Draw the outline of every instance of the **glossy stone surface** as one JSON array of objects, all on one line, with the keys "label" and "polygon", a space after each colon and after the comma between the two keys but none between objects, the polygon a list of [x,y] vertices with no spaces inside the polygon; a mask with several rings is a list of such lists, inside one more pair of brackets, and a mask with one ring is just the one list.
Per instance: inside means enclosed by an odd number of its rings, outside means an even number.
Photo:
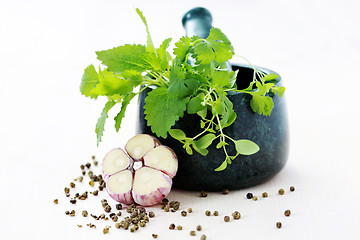
[{"label": "glossy stone surface", "polygon": [[[285,97],[273,96],[274,106],[271,116],[261,116],[251,110],[250,105],[251,95],[240,93],[229,93],[228,98],[232,101],[237,117],[235,122],[230,126],[224,129],[225,134],[234,139],[249,139],[260,145],[260,151],[253,155],[248,156],[240,155],[223,171],[217,172],[213,171],[225,160],[225,155],[222,149],[216,149],[217,140],[208,149],[210,153],[206,156],[202,156],[196,152],[192,155],[188,155],[182,146],[182,144],[168,135],[167,139],[159,139],[161,143],[170,147],[174,150],[177,155],[179,162],[179,166],[177,174],[173,181],[173,186],[177,188],[192,190],[197,190],[218,191],[225,188],[232,189],[238,189],[253,186],[265,182],[277,174],[284,166],[287,160],[289,145],[288,127]],[[201,131],[200,126],[200,118],[196,115],[189,115],[185,114],[176,124],[173,128],[177,128],[181,129],[189,136],[194,136]],[[249,67],[245,65],[233,66],[233,70],[239,69],[237,81],[238,89],[242,89],[247,87],[252,79],[253,70]],[[139,132],[154,135],[146,123],[143,111],[145,92],[140,96],[139,107]],[[234,146],[231,142],[227,149],[229,155],[235,155],[236,151]],[[279,76],[277,80],[277,85],[282,87],[282,82]],[[272,73],[267,69],[260,68],[258,69],[266,73]]]}]

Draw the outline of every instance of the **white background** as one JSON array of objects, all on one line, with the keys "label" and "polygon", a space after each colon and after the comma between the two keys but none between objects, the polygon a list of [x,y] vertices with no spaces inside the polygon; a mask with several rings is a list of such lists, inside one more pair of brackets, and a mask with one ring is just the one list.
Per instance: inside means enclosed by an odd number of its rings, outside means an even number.
[{"label": "white background", "polygon": [[[188,233],[200,223],[209,239],[360,239],[360,176],[359,172],[360,122],[359,104],[360,4],[356,1],[255,0],[251,1],[112,1],[104,0],[40,1],[0,0],[0,235],[2,239],[152,239],[151,233],[159,233],[159,239],[200,239],[200,232],[193,238]],[[184,219],[178,213],[163,213],[158,206],[152,208],[158,216],[136,234],[115,229],[113,223],[81,218],[80,213],[84,208],[96,214],[101,214],[100,199],[108,196],[104,191],[101,196],[71,206],[62,190],[80,173],[79,165],[90,161],[93,154],[99,161],[110,148],[123,146],[127,139],[135,134],[137,102],[133,102],[119,133],[115,133],[112,120],[115,113],[111,112],[101,146],[97,149],[94,126],[106,100],[93,101],[80,95],[79,86],[83,70],[89,64],[99,65],[94,52],[129,43],[146,43],[146,30],[133,8],[138,7],[145,13],[155,45],[159,45],[164,38],[172,37],[176,42],[184,32],[180,21],[185,12],[196,6],[208,7],[213,16],[213,25],[222,29],[232,42],[237,54],[247,57],[253,64],[269,68],[279,72],[285,83],[291,135],[291,149],[287,165],[275,178],[259,186],[232,192],[227,196],[211,192],[207,198],[200,199],[197,192],[173,190],[169,196],[169,200],[180,200],[182,209],[193,208],[195,212]],[[254,202],[245,198],[247,191],[260,196],[266,190],[271,197]],[[236,210],[240,211],[243,217],[238,221],[224,222],[222,218]],[[204,210],[219,210],[220,217],[205,217]],[[184,231],[169,231],[169,223],[181,224]],[[63,212],[74,209],[78,212],[75,218],[68,217]],[[109,235],[102,235],[102,227],[112,225]],[[281,186],[287,191],[283,197],[275,194]],[[284,209],[290,209],[293,213],[288,219],[283,215]],[[97,229],[90,229],[85,225],[90,222],[97,224]],[[78,184],[76,190],[80,192],[90,187]],[[275,224],[278,220],[283,223],[283,229],[276,229]],[[289,193],[288,188],[293,184],[297,191]],[[55,197],[61,202],[57,205],[53,204]]]}]

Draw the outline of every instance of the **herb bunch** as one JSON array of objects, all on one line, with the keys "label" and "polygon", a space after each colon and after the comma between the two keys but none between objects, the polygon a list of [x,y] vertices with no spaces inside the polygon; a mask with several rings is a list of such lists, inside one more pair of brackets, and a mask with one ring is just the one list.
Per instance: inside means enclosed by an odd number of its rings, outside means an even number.
[{"label": "herb bunch", "polygon": [[[234,55],[234,49],[229,40],[219,28],[212,28],[208,37],[204,39],[197,36],[190,37],[184,36],[174,45],[173,58],[167,50],[172,40],[171,38],[165,39],[159,47],[155,49],[149,30],[147,22],[141,11],[136,9],[138,14],[145,25],[147,33],[146,45],[136,44],[128,44],[107,50],[96,52],[97,57],[106,68],[96,70],[94,66],[90,65],[85,69],[80,86],[80,90],[83,95],[96,99],[100,96],[106,96],[108,99],[96,124],[97,144],[101,141],[108,112],[117,104],[121,104],[120,112],[114,118],[116,132],[120,129],[121,123],[128,105],[133,98],[148,88],[152,88],[145,99],[144,112],[147,123],[158,137],[166,138],[168,134],[182,143],[187,153],[191,155],[195,151],[205,156],[208,152],[207,148],[215,141],[217,141],[216,149],[222,148],[225,154],[225,160],[215,171],[222,171],[239,155],[250,155],[259,151],[259,146],[255,143],[246,139],[235,140],[224,134],[223,129],[231,125],[236,118],[232,103],[227,96],[227,92],[232,91],[246,93],[252,96],[250,104],[253,111],[265,116],[270,116],[274,104],[271,97],[267,96],[270,91],[282,97],[285,88],[276,86],[271,82],[279,76],[275,74],[266,74],[254,68],[254,79],[246,89],[236,89],[237,71],[228,71],[226,64]],[[192,137],[188,136],[180,129],[172,129],[176,121],[183,117],[185,112],[200,115],[201,132]],[[228,154],[226,147],[231,141],[234,145],[237,152],[233,157]]]}]

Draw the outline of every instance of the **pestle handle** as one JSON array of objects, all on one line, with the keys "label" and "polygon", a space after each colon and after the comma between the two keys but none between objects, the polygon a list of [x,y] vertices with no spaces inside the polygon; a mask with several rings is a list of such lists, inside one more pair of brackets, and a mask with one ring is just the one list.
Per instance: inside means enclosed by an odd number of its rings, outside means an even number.
[{"label": "pestle handle", "polygon": [[210,30],[212,26],[212,17],[210,12],[206,9],[201,7],[197,7],[190,10],[186,13],[184,15],[182,19],[182,23],[184,28],[185,28],[186,34],[187,36],[191,37],[195,35],[205,39],[208,37]]}]

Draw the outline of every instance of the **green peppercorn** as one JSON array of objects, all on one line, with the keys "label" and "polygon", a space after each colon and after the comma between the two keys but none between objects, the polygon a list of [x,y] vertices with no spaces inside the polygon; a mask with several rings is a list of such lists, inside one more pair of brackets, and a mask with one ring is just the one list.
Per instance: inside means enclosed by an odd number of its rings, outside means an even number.
[{"label": "green peppercorn", "polygon": [[253,195],[252,193],[247,193],[246,197],[248,198],[246,199],[252,199]]},{"label": "green peppercorn", "polygon": [[52,201],[56,204],[58,204],[58,199],[54,199],[54,201]]},{"label": "green peppercorn", "polygon": [[75,188],[76,185],[74,184],[76,183],[70,182],[70,186],[71,188]]},{"label": "green peppercorn", "polygon": [[241,214],[237,211],[235,211],[232,215],[235,220],[237,220],[241,218]]},{"label": "green peppercorn", "polygon": [[225,188],[224,190],[223,188],[223,192],[222,190],[223,195],[227,195],[229,193],[229,189]]},{"label": "green peppercorn", "polygon": [[290,189],[290,191],[293,191],[291,192],[295,191],[295,187],[293,186],[291,186]]},{"label": "green peppercorn", "polygon": [[92,181],[89,181],[89,185],[93,187],[94,185],[94,181],[90,180]]},{"label": "green peppercorn", "polygon": [[188,210],[188,213],[192,213],[192,208],[188,208],[187,212]]},{"label": "green peppercorn", "polygon": [[171,223],[173,224],[170,224],[169,229],[171,230],[175,229],[175,224]]},{"label": "green peppercorn", "polygon": [[80,167],[83,171],[85,167],[83,164],[82,165],[81,163]]},{"label": "green peppercorn", "polygon": [[279,195],[284,195],[285,192],[284,189],[282,189],[282,188],[278,190]]},{"label": "green peppercorn", "polygon": [[167,205],[164,209],[165,212],[169,212],[169,207]]},{"label": "green peppercorn", "polygon": [[214,216],[218,216],[219,214],[219,212],[215,210],[213,213]]},{"label": "green peppercorn", "polygon": [[83,176],[81,176],[78,178],[79,182],[82,182],[83,180]]},{"label": "green peppercorn", "polygon": [[197,231],[201,231],[202,230],[202,226],[200,225],[199,224],[196,228]]},{"label": "green peppercorn", "polygon": [[206,235],[202,235],[200,239],[202,240],[206,240],[207,239]]},{"label": "green peppercorn", "polygon": [[98,161],[94,161],[94,165],[97,166],[98,165]]},{"label": "green peppercorn", "polygon": [[73,210],[70,212],[70,216],[75,216],[75,210]]},{"label": "green peppercorn", "polygon": [[152,211],[149,212],[149,217],[151,218],[155,217],[155,213]]},{"label": "green peppercorn", "polygon": [[200,197],[207,197],[208,193],[207,192],[203,190],[202,192],[201,190]]},{"label": "green peppercorn", "polygon": [[108,213],[111,212],[111,206],[110,205],[107,205],[104,207],[104,211]]},{"label": "green peppercorn", "polygon": [[116,228],[120,229],[122,225],[121,223],[116,223],[115,226]]},{"label": "green peppercorn", "polygon": [[145,227],[146,226],[146,222],[144,221],[140,221],[139,226],[141,227]]},{"label": "green peppercorn", "polygon": [[212,215],[211,214],[211,212],[207,210],[206,212],[205,210],[205,215],[208,216]]},{"label": "green peppercorn", "polygon": [[281,228],[282,227],[282,223],[281,222],[277,222],[276,225],[277,228]]},{"label": "green peppercorn", "polygon": [[256,200],[257,202],[258,198],[257,196],[253,196],[252,200],[253,199],[255,202]]},{"label": "green peppercorn", "polygon": [[190,231],[190,235],[193,236],[197,235],[196,234],[196,232],[194,231]]},{"label": "green peppercorn", "polygon": [[152,234],[152,237],[156,239],[158,236],[157,234]]},{"label": "green peppercorn", "polygon": [[181,212],[181,216],[183,216],[183,217],[187,216],[187,212],[184,210],[182,211]]},{"label": "green peppercorn", "polygon": [[177,230],[182,230],[184,228],[180,225],[178,225],[177,228]]},{"label": "green peppercorn", "polygon": [[162,199],[162,204],[163,204],[167,205],[169,202],[170,201],[166,198]]},{"label": "green peppercorn", "polygon": [[267,192],[263,192],[262,195],[263,198],[267,198],[268,197],[268,193]]},{"label": "green peppercorn", "polygon": [[119,211],[117,214],[117,216],[121,216],[122,214],[123,213]]},{"label": "green peppercorn", "polygon": [[85,209],[83,212],[82,210],[82,215],[83,217],[87,217],[88,215],[88,213]]},{"label": "green peppercorn", "polygon": [[225,222],[229,222],[230,221],[230,217],[229,216],[225,216],[224,219]]},{"label": "green peppercorn", "polygon": [[291,215],[291,211],[289,210],[285,210],[284,215],[288,217],[289,216]]}]

